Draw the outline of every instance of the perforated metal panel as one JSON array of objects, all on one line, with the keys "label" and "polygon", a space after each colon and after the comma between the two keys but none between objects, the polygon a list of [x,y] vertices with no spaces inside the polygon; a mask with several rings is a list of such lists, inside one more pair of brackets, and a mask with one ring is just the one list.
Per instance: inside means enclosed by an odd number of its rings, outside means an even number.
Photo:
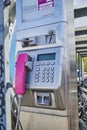
[{"label": "perforated metal panel", "polygon": [[4,85],[5,78],[4,69],[5,71],[4,66],[4,17],[3,8],[4,10],[3,5],[3,0],[0,0],[0,130],[6,130],[6,122],[5,107],[5,83]]}]

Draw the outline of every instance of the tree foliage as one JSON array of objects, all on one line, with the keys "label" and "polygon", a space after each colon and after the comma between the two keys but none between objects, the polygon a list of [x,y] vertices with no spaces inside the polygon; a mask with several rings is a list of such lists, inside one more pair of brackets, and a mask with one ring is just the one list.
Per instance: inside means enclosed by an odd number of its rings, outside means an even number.
[{"label": "tree foliage", "polygon": [[84,62],[84,72],[87,72],[87,57],[85,57],[83,58]]},{"label": "tree foliage", "polygon": [[[87,72],[87,57],[85,57],[83,58],[84,64],[84,72]],[[78,52],[76,55],[76,63],[78,67]]]}]

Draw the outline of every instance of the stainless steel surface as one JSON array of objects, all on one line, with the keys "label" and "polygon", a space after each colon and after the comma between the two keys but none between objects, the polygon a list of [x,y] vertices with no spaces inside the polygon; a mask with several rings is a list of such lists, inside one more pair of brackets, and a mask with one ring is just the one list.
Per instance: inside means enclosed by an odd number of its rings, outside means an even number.
[{"label": "stainless steel surface", "polygon": [[67,52],[68,59],[70,61],[68,61],[69,63],[67,67],[69,67],[68,69],[69,79],[70,77],[69,82],[70,84],[69,85],[70,91],[69,92],[71,96],[71,108],[70,106],[71,110],[71,114],[70,112],[71,118],[71,128],[69,129],[73,130],[77,130],[79,129],[78,120],[78,100],[77,95],[78,97],[77,88],[76,69],[76,61],[75,57],[76,59],[75,50],[75,37],[74,30],[75,32],[74,23],[74,17],[72,16],[74,16],[73,12],[74,14],[72,7],[73,9],[73,0],[69,1],[71,0],[66,1],[69,3],[67,3],[68,9],[67,7],[68,22],[68,27],[67,25],[68,32],[68,36],[69,36],[67,40],[68,40],[67,49],[68,47]]},{"label": "stainless steel surface", "polygon": [[14,0],[12,0],[10,5],[7,7],[5,7],[4,12],[4,29],[5,27],[4,34],[4,39],[5,37],[4,41],[5,55],[5,83],[10,82],[10,58],[9,60],[10,54],[11,44],[12,34],[14,29],[15,15],[15,4]]},{"label": "stainless steel surface", "polygon": [[[39,130],[44,129],[51,130],[55,129],[56,130],[78,130],[78,116],[77,109],[78,111],[77,102],[77,93],[76,82],[75,51],[74,31],[73,18],[73,13],[72,0],[66,0],[68,1],[62,0],[60,1],[54,0],[54,3],[57,5],[53,7],[53,11],[52,15],[43,18],[43,14],[39,15],[42,17],[37,16],[39,12],[35,11],[36,16],[34,20],[32,15],[31,13],[31,18],[29,22],[29,20],[24,22],[22,18],[23,12],[21,12],[21,6],[19,6],[19,4],[21,5],[21,1],[17,1],[18,5],[17,4],[17,14],[18,12],[17,19],[20,22],[16,25],[18,26],[17,31],[17,46],[16,55],[21,52],[22,53],[27,52],[31,57],[35,57],[39,54],[52,53],[57,53],[57,56],[55,61],[57,61],[55,72],[56,76],[55,79],[56,79],[54,84],[50,83],[47,86],[47,83],[41,83],[41,81],[37,83],[33,82],[34,77],[36,65],[36,59],[34,58],[33,61],[33,70],[29,72],[29,76],[28,74],[27,77],[26,81],[28,82],[27,86],[26,86],[28,90],[27,89],[26,93],[23,98],[22,106],[21,119],[23,126],[25,130]],[[22,42],[18,42],[21,41],[27,38],[31,39],[32,37],[34,38],[34,42],[35,42],[34,46],[29,45],[24,47],[22,46]],[[46,39],[49,34],[50,31],[53,31],[55,34],[55,40],[53,40],[51,44],[49,44],[48,39]],[[51,106],[50,103],[46,104],[46,103],[42,101],[45,100],[45,95],[50,95],[51,97],[47,98],[49,102],[51,99]],[[64,47],[63,48],[63,53],[57,52],[57,51],[60,46]],[[47,11],[42,9],[40,13]],[[41,101],[37,99],[41,97]],[[51,10],[49,9],[49,14]],[[26,0],[25,4],[28,1]],[[33,4],[35,1],[33,1],[32,6]],[[38,40],[35,39],[38,38]],[[41,69],[43,68],[42,66]]]},{"label": "stainless steel surface", "polygon": [[[7,91],[5,101],[6,99],[6,130],[14,130],[15,120],[13,119],[15,119],[14,115],[12,111],[13,111],[12,108],[13,102],[12,102],[15,95],[15,93],[13,89],[14,88],[9,88]],[[14,99],[14,103],[15,101],[14,106],[16,106],[17,108],[18,103],[17,105],[17,101],[18,100]]]},{"label": "stainless steel surface", "polygon": [[[23,129],[26,130],[33,130],[31,129],[36,130],[70,130],[69,121],[70,123],[70,118],[68,117],[54,116],[42,114],[31,113],[23,112],[22,111],[21,115],[21,122],[23,125]],[[26,117],[24,118],[22,118],[22,117]]]},{"label": "stainless steel surface", "polygon": [[[64,42],[65,42],[66,35],[65,34],[67,30],[66,31],[67,27],[67,23],[65,22],[60,22],[56,23],[47,25],[34,28],[28,29],[28,28],[24,30],[18,31],[17,31],[17,48],[20,52],[21,48],[23,50],[34,49],[46,47],[46,45],[49,46],[54,46],[56,45],[54,44],[59,45],[65,46]],[[36,45],[32,47],[31,46],[25,47],[24,48],[21,46],[21,42],[18,41],[19,40],[21,40],[25,38],[30,38],[32,37],[38,37],[40,38],[37,38],[41,40],[36,40]],[[49,35],[49,31],[54,31],[55,33],[55,43],[54,41],[52,45],[52,42],[51,44],[45,43],[47,44],[42,44],[44,43],[43,40],[43,38],[45,42],[46,40],[46,36]],[[42,36],[44,37],[39,37]]]}]

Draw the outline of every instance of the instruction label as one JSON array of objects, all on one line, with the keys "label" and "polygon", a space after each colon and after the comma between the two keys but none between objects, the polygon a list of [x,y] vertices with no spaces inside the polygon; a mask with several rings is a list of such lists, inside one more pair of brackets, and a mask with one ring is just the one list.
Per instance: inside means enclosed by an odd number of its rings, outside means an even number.
[{"label": "instruction label", "polygon": [[47,8],[55,6],[54,5],[54,0],[38,0],[38,10],[46,9]]},{"label": "instruction label", "polygon": [[54,13],[54,7],[53,9],[54,5],[54,0],[29,0],[31,1],[27,0],[22,0],[22,6],[21,4],[22,8],[22,11],[21,9],[22,13],[21,11],[22,17],[22,21],[23,23],[28,22],[33,20],[37,20],[42,18],[52,16]]}]

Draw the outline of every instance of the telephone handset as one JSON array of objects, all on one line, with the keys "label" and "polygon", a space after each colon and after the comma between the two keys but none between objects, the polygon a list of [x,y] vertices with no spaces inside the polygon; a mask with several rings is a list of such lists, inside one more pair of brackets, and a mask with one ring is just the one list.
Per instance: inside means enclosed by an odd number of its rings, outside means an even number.
[{"label": "telephone handset", "polygon": [[28,54],[24,53],[23,54],[19,54],[17,60],[16,68],[15,81],[15,90],[16,94],[21,95],[23,95],[25,92],[25,87],[26,73],[26,64],[29,60],[30,62],[30,56]]}]

